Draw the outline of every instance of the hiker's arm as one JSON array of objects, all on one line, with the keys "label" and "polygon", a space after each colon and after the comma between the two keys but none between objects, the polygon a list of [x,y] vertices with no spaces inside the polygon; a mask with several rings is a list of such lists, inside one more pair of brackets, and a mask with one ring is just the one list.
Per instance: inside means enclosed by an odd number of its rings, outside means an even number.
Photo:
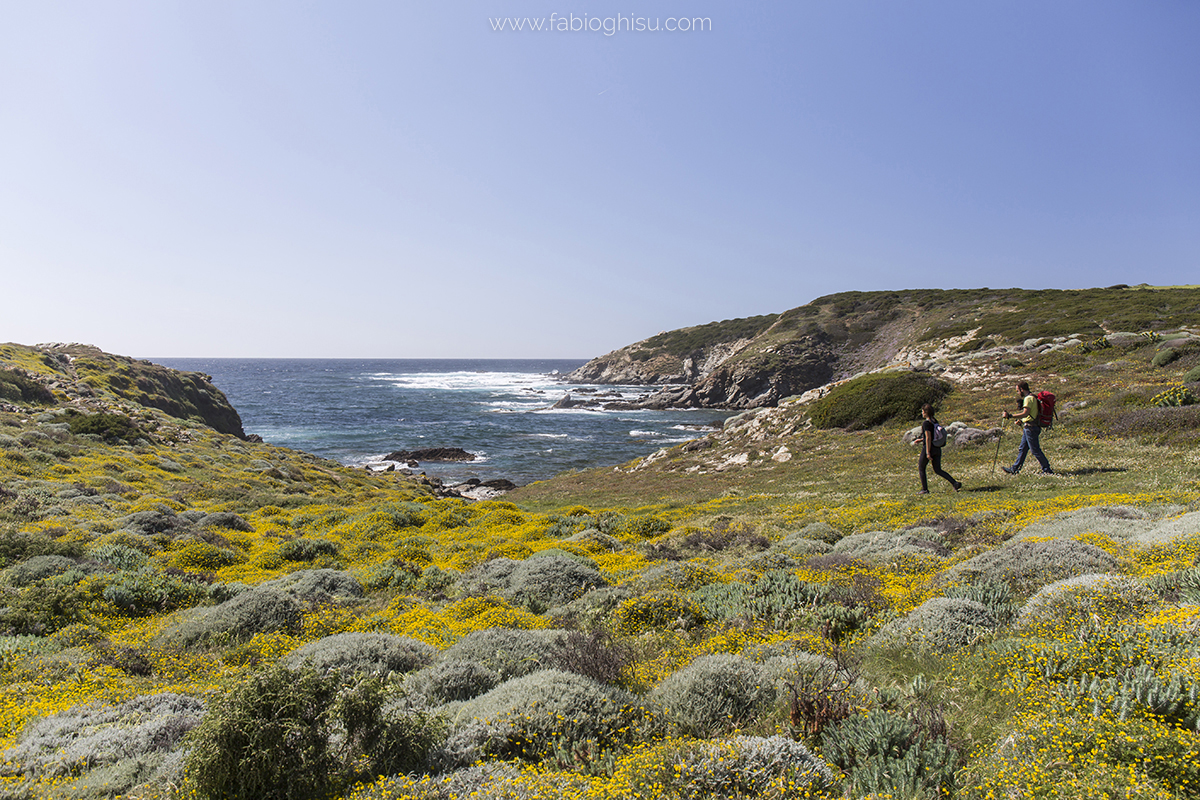
[{"label": "hiker's arm", "polygon": [[925,454],[929,460],[932,460],[932,454],[931,450],[932,444],[932,432],[928,430],[924,430]]}]

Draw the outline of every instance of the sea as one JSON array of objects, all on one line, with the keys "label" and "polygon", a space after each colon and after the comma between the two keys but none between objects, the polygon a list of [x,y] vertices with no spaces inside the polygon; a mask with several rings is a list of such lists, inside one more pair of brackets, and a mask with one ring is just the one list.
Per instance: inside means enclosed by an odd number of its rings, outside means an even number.
[{"label": "sea", "polygon": [[623,464],[667,446],[693,439],[718,426],[728,414],[715,410],[625,411],[551,407],[569,391],[575,399],[589,396],[579,390],[616,393],[607,399],[632,399],[646,394],[652,387],[565,384],[561,377],[586,362],[581,360],[353,359],[245,359],[153,358],[155,362],[172,368],[208,374],[240,413],[246,433],[257,434],[267,442],[308,452],[354,467],[387,468],[386,455],[396,451],[455,446],[477,455],[472,462],[423,462],[414,470],[449,481],[507,479],[520,486],[570,471]]}]

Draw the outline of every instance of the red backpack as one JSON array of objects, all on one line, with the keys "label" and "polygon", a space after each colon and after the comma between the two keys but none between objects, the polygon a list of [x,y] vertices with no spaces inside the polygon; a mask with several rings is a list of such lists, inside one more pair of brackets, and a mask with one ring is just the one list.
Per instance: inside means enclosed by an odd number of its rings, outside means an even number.
[{"label": "red backpack", "polygon": [[1055,409],[1056,397],[1053,393],[1047,391],[1040,391],[1035,395],[1039,406],[1038,419],[1038,423],[1041,428],[1051,428],[1056,415]]}]

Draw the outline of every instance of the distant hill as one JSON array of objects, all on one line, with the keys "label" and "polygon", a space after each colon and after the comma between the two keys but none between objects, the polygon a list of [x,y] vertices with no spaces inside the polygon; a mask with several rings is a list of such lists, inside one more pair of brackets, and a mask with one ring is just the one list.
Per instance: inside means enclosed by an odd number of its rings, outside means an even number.
[{"label": "distant hill", "polygon": [[780,400],[857,373],[926,358],[935,353],[964,353],[1036,339],[1089,340],[1112,333],[1169,330],[1200,321],[1200,287],[1121,286],[1072,290],[982,289],[956,290],[919,289],[889,292],[847,292],[825,296],[782,313],[722,321],[662,333],[592,360],[566,377],[571,382],[658,385],[674,383],[675,387],[656,392],[641,404],[650,407],[702,407],[743,409],[777,405]]}]

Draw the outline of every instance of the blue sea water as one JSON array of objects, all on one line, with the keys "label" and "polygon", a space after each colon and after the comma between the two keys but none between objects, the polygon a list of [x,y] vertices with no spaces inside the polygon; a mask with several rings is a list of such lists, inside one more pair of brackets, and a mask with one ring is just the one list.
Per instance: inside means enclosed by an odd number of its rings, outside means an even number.
[{"label": "blue sea water", "polygon": [[648,387],[567,385],[555,378],[581,365],[582,361],[540,360],[479,360],[227,359],[155,358],[164,366],[208,374],[240,413],[246,432],[257,434],[270,443],[302,450],[353,466],[379,465],[389,451],[458,446],[480,457],[470,463],[421,463],[419,470],[448,479],[504,478],[521,485],[567,471],[620,464],[667,446],[697,437],[726,415],[719,411],[610,411],[550,408],[565,392],[590,388],[631,398],[645,393]]}]

